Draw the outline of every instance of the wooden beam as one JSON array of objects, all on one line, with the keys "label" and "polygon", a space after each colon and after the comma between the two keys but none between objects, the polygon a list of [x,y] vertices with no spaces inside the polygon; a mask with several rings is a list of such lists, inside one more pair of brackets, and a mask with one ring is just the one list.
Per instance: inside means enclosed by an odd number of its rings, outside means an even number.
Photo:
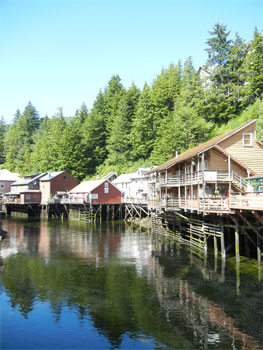
[{"label": "wooden beam", "polygon": [[263,216],[260,216],[258,212],[257,211],[253,211],[253,213],[260,223],[263,225]]},{"label": "wooden beam", "polygon": [[237,211],[237,213],[240,217],[250,228],[250,229],[254,231],[259,238],[261,238],[262,241],[263,239],[263,238],[261,234],[258,229],[255,228],[244,216],[241,212]]},{"label": "wooden beam", "polygon": [[[239,228],[243,229],[243,232],[244,234],[248,239],[251,243],[251,244],[255,246],[255,242],[253,240],[243,228],[250,228],[251,230],[251,225],[249,226],[244,226],[246,227],[239,225]],[[229,216],[231,219],[235,224],[235,226],[238,221],[234,216],[233,216]],[[230,226],[228,227],[232,227],[234,226]]]}]

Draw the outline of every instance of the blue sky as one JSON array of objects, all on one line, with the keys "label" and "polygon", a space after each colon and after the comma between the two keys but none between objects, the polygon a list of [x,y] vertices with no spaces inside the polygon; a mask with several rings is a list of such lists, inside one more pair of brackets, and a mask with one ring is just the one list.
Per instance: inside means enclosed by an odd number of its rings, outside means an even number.
[{"label": "blue sky", "polygon": [[231,38],[237,32],[246,41],[252,40],[255,26],[262,30],[263,0],[0,0],[0,43],[1,47],[0,82],[0,116],[4,116],[5,122],[10,122],[18,107],[22,113],[29,99],[43,118],[46,114],[50,117],[56,113],[58,107],[63,107],[64,116],[72,116],[84,101],[90,110],[100,89],[104,89],[112,76],[117,74],[121,77],[123,85],[127,88],[134,82],[141,89],[145,81],[151,84],[163,67],[167,68],[170,63],[184,62],[187,57],[192,56],[196,68],[207,61],[206,42],[215,23],[224,23],[231,32]]}]

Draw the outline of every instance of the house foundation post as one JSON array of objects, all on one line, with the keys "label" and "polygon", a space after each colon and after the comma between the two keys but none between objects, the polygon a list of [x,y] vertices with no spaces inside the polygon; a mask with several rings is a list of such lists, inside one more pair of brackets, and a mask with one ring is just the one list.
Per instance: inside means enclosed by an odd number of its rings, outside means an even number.
[{"label": "house foundation post", "polygon": [[221,234],[221,255],[222,259],[225,259],[226,257],[225,242],[224,235],[224,231],[223,220],[224,219],[220,218],[220,226],[221,230],[220,228]]},{"label": "house foundation post", "polygon": [[[262,264],[262,241],[258,235],[257,236],[257,257],[258,265],[261,266]],[[263,230],[263,229],[261,230],[262,232]]]},{"label": "house foundation post", "polygon": [[239,226],[237,221],[235,224],[235,249],[236,263],[240,263],[240,250],[239,233]]}]

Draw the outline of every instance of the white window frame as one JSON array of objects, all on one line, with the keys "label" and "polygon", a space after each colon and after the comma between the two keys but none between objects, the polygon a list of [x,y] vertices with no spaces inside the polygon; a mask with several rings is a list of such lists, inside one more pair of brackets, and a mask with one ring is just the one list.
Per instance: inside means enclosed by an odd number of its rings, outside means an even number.
[{"label": "white window frame", "polygon": [[110,183],[106,182],[104,184],[104,192],[105,194],[109,193],[109,184]]},{"label": "white window frame", "polygon": [[[246,147],[252,146],[253,140],[253,136],[252,132],[247,132],[243,133],[243,146]],[[250,138],[250,142],[248,143],[246,143],[245,137],[248,136],[248,134]]]}]

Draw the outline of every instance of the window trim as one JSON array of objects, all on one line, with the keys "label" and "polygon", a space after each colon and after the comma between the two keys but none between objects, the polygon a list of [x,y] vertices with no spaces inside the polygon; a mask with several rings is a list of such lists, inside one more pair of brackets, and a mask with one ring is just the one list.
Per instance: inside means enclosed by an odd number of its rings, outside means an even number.
[{"label": "window trim", "polygon": [[[244,132],[243,135],[243,146],[245,147],[249,147],[253,145],[253,136],[252,132]],[[245,136],[246,136],[248,135],[250,136],[250,140],[249,144],[247,143],[246,145],[245,140]]]}]

